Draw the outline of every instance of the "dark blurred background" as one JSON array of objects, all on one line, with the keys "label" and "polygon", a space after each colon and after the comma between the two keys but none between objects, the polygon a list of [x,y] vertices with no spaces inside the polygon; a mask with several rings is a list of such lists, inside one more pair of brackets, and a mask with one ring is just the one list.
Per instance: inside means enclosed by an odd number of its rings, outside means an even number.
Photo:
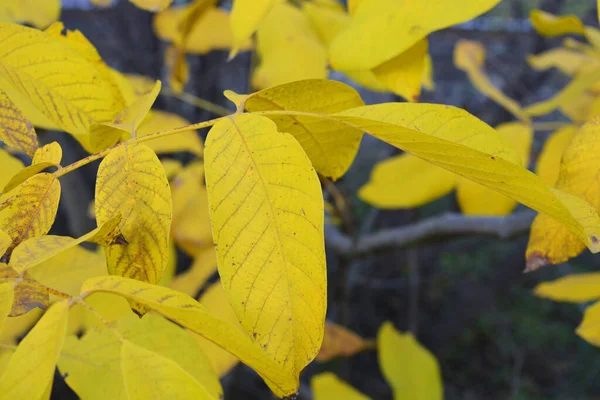
[{"label": "dark blurred background", "polygon": [[[581,320],[583,308],[576,305],[560,304],[534,297],[531,290],[537,283],[575,272],[596,270],[600,259],[585,254],[565,265],[548,267],[532,274],[523,274],[527,232],[507,240],[474,236],[449,238],[421,243],[405,249],[384,251],[354,260],[343,259],[333,251],[328,251],[329,290],[329,318],[353,330],[364,337],[374,337],[383,321],[390,320],[402,331],[410,330],[439,358],[445,386],[445,398],[453,400],[490,399],[535,400],[540,399],[600,399],[600,351],[575,335],[574,330]],[[525,106],[549,97],[569,81],[557,71],[537,72],[528,66],[525,57],[559,45],[562,40],[538,37],[526,18],[533,7],[557,14],[575,13],[588,25],[598,26],[594,0],[505,0],[492,11],[474,21],[430,35],[430,50],[433,60],[436,91],[424,93],[420,101],[455,105],[465,109],[492,125],[511,120],[507,112],[477,92],[452,62],[453,47],[460,38],[481,41],[487,49],[486,70],[497,87]],[[62,19],[68,29],[80,29],[92,42],[109,65],[123,72],[146,75],[167,82],[163,59],[166,44],[159,41],[152,31],[152,14],[139,10],[125,0],[115,1],[110,8],[92,10],[87,0],[64,0]],[[391,147],[366,136],[353,167],[336,185],[346,198],[354,228],[349,234],[366,233],[410,223],[447,211],[459,211],[454,193],[415,211],[383,211],[374,209],[359,200],[355,192],[367,179],[373,165],[395,153]],[[227,63],[227,52],[213,52],[205,56],[188,56],[191,78],[184,91],[230,108],[222,93],[226,89],[249,93],[250,54],[244,53]],[[93,197],[95,165],[64,177],[62,206],[53,233],[78,236],[94,228],[93,220],[87,216],[87,206]],[[366,352],[350,358],[309,366],[303,379],[323,370],[333,371],[373,399],[391,399],[391,392],[379,372],[375,352]],[[225,399],[270,399],[271,395],[259,378],[249,369],[240,364],[224,379]],[[212,114],[173,98],[160,96],[156,107],[178,113],[193,122],[214,118]],[[65,146],[63,163],[68,164],[85,155],[73,139],[60,133],[46,132],[41,135],[42,143],[59,139]],[[58,376],[52,399],[76,398]],[[361,91],[366,102],[401,101],[392,95]],[[549,132],[536,132],[533,161]],[[311,398],[306,379],[301,398]],[[189,258],[180,257],[180,271],[189,265]],[[556,112],[546,118],[553,121],[566,119]],[[334,79],[344,79],[336,73]]]}]

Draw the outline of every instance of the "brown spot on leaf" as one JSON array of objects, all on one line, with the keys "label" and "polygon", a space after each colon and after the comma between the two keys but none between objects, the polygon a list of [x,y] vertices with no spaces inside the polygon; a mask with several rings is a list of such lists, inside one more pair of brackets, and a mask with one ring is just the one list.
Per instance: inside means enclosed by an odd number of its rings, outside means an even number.
[{"label": "brown spot on leaf", "polygon": [[550,260],[542,254],[538,252],[534,252],[529,256],[527,258],[526,263],[526,267],[524,271],[526,273],[534,271],[542,267],[550,264]]}]

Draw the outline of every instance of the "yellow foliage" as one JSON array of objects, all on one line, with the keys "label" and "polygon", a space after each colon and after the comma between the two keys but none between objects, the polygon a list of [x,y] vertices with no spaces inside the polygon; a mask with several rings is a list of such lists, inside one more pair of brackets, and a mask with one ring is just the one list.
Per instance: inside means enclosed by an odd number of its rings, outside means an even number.
[{"label": "yellow foliage", "polygon": [[[199,157],[203,155],[203,145],[197,131],[190,130],[177,135],[157,138],[147,142],[146,145],[152,149],[156,154],[172,153],[185,151],[193,154]],[[185,126],[191,124],[186,119],[176,114],[157,110],[152,110],[146,117],[137,130],[137,137],[141,137],[158,132]]]},{"label": "yellow foliage", "polygon": [[564,152],[578,128],[573,125],[567,125],[552,133],[552,134],[546,141],[537,161],[536,168],[536,173],[544,183],[551,187],[555,186],[558,179],[561,165],[561,160]]},{"label": "yellow foliage", "polygon": [[600,298],[600,273],[587,273],[579,274],[569,275],[550,282],[544,282],[536,286],[534,292],[537,296],[551,299],[555,301],[572,302],[579,303],[596,300]]},{"label": "yellow foliage", "polygon": [[576,50],[565,48],[555,48],[539,54],[528,56],[527,59],[528,63],[535,69],[540,71],[544,71],[552,68],[556,68],[563,73],[569,75],[573,75],[583,70],[587,70],[591,67],[598,66],[599,62],[589,55]]},{"label": "yellow foliage", "polygon": [[233,36],[233,47],[230,57],[231,59],[241,47],[251,36],[255,32],[274,5],[278,4],[279,0],[235,0],[233,4],[231,15],[231,28]]},{"label": "yellow foliage", "polygon": [[53,22],[59,19],[61,7],[61,0],[9,0],[3,1],[0,5],[0,22],[11,22],[28,23],[40,29],[45,28]]},{"label": "yellow foliage", "polygon": [[23,163],[17,158],[12,156],[11,154],[4,149],[0,148],[0,168],[3,172],[0,176],[0,187],[4,188],[8,183],[12,177],[22,170],[24,167]]},{"label": "yellow foliage", "polygon": [[35,150],[31,165],[21,170],[12,177],[8,183],[4,186],[3,193],[7,193],[31,177],[49,167],[54,167],[59,165],[62,158],[62,149],[57,142],[53,142]]},{"label": "yellow foliage", "polygon": [[[12,307],[14,296],[14,284],[11,282],[4,282],[0,284],[0,332],[3,330],[4,324],[7,318],[10,313]],[[0,370],[0,375],[2,372]]]},{"label": "yellow foliage", "polygon": [[163,10],[167,8],[171,4],[173,0],[130,0],[130,2],[134,4],[138,7],[145,10],[153,12],[158,12]]},{"label": "yellow foliage", "polygon": [[8,146],[23,152],[31,157],[38,148],[38,142],[35,130],[30,122],[14,104],[6,94],[0,90],[0,140]]},{"label": "yellow foliage", "polygon": [[45,288],[39,286],[26,271],[22,276],[4,263],[0,263],[0,280],[7,280],[13,283],[14,289],[14,297],[9,317],[15,317],[20,316],[35,308],[46,309],[50,303],[50,298],[48,292]]},{"label": "yellow foliage", "polygon": [[369,398],[335,376],[333,373],[327,372],[314,376],[311,380],[311,386],[315,400],[369,400]]},{"label": "yellow foliage", "polygon": [[353,332],[342,326],[326,320],[323,343],[316,359],[321,362],[325,362],[337,357],[345,356],[345,357],[354,355],[371,347],[371,342],[362,338]]},{"label": "yellow foliage", "polygon": [[217,260],[215,250],[211,245],[203,248],[195,257],[191,267],[186,271],[176,276],[168,286],[173,289],[189,295],[195,297],[200,289],[217,270]]},{"label": "yellow foliage", "polygon": [[600,32],[596,28],[585,26],[577,16],[571,15],[562,16],[558,17],[540,10],[533,10],[530,14],[530,20],[537,32],[544,36],[551,37],[559,36],[567,34],[575,34],[584,35],[594,46],[598,47],[600,44]]}]

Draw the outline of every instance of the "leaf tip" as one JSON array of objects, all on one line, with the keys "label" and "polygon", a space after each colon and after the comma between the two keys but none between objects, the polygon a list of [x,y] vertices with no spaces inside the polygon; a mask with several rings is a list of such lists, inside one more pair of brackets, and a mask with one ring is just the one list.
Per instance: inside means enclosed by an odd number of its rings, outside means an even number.
[{"label": "leaf tip", "polygon": [[534,252],[527,256],[526,265],[526,269],[525,267],[524,273],[532,272],[544,266],[551,264],[550,260],[545,256],[539,252]]}]

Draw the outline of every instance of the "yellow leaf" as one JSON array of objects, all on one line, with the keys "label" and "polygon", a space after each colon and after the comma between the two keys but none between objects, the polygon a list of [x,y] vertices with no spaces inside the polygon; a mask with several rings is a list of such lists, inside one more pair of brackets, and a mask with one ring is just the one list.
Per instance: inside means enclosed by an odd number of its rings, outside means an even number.
[{"label": "yellow leaf", "polygon": [[600,332],[599,328],[600,324],[600,303],[597,303],[586,308],[583,318],[583,320],[576,330],[577,334],[590,343],[595,346],[600,346]]},{"label": "yellow leaf", "polygon": [[0,187],[4,188],[6,185],[14,175],[21,171],[24,167],[23,163],[17,158],[13,156],[8,152],[4,149],[0,148],[0,168],[3,172],[0,176]]},{"label": "yellow leaf", "polygon": [[151,92],[156,83],[156,80],[146,76],[134,74],[124,74],[110,68],[110,73],[124,99],[126,106],[130,106],[139,98]]},{"label": "yellow leaf", "polygon": [[14,194],[14,200],[8,208],[0,211],[0,228],[8,233],[11,237],[13,242],[9,250],[10,251],[20,243],[28,238],[45,235],[49,230],[53,223],[56,215],[60,196],[60,183],[52,174],[42,173],[31,177],[19,186]]},{"label": "yellow leaf", "polygon": [[44,28],[60,18],[61,0],[10,0],[3,1],[0,5],[0,22],[15,22],[28,23],[38,28]]},{"label": "yellow leaf", "polygon": [[346,328],[342,326],[326,320],[323,343],[316,359],[321,362],[325,362],[337,357],[348,357],[365,350],[371,346],[369,342]]},{"label": "yellow leaf", "polygon": [[114,116],[120,110],[122,99],[117,97],[114,88],[114,82],[108,82],[104,73],[98,70],[96,64],[89,60],[89,48],[85,54],[79,53],[81,46],[76,47],[66,40],[34,29],[11,24],[0,24],[0,38],[3,42],[0,58],[0,86],[27,118],[31,118],[27,111],[34,107],[49,121],[61,129],[74,135],[85,144],[91,122],[105,122],[112,121]]},{"label": "yellow leaf", "polygon": [[3,193],[7,193],[15,188],[29,178],[49,167],[54,167],[59,165],[62,158],[62,147],[56,142],[52,142],[36,150],[32,160],[32,164],[16,173],[4,187]]},{"label": "yellow leaf", "polygon": [[405,334],[398,332],[390,322],[386,322],[381,327],[378,334],[378,355],[380,368],[385,378],[392,388],[395,400],[441,400],[443,396],[443,387],[438,363],[434,355],[418,343],[410,333]]},{"label": "yellow leaf", "polygon": [[[62,355],[58,363],[60,371],[67,375],[66,382],[81,398],[102,400],[127,398],[121,370],[120,342],[113,332],[102,326],[88,332],[80,339],[73,335],[66,339]],[[202,383],[213,396],[219,396],[222,392],[219,382],[208,360],[194,340],[187,335],[185,331],[171,322],[158,315],[147,314],[141,319],[132,315],[111,323],[125,338],[148,351],[161,356],[180,367],[196,381]],[[161,398],[173,398],[173,396],[165,396]]]},{"label": "yellow leaf", "polygon": [[140,97],[132,104],[116,115],[112,123],[98,124],[93,124],[90,128],[90,139],[89,137],[90,148],[95,152],[103,150],[114,145],[125,132],[127,138],[135,135],[137,129],[141,125],[157,97],[161,89],[161,82],[157,80],[151,91]]},{"label": "yellow leaf", "polygon": [[325,7],[315,2],[302,2],[302,10],[306,15],[319,38],[324,45],[328,47],[335,37],[350,21],[349,16],[342,10],[335,9],[330,7]]},{"label": "yellow leaf", "polygon": [[130,0],[130,2],[134,4],[138,7],[145,10],[153,12],[158,12],[163,10],[167,8],[171,4],[173,0]]},{"label": "yellow leaf", "polygon": [[[471,180],[462,177],[458,179],[457,190],[457,197],[462,213],[469,215],[494,215],[498,216],[509,215],[517,205],[517,201]],[[508,122],[500,125],[496,127],[497,132],[501,135],[505,137],[514,150],[516,150],[522,161],[518,164],[527,167],[529,159],[533,137],[533,131],[530,125],[518,122]]]},{"label": "yellow leaf", "polygon": [[233,36],[233,48],[229,58],[233,58],[238,50],[252,35],[262,23],[263,20],[278,1],[276,0],[235,0],[233,4],[231,15],[231,28]]},{"label": "yellow leaf", "polygon": [[14,352],[14,350],[10,348],[4,348],[0,349],[0,376],[2,375],[6,368]]},{"label": "yellow leaf", "polygon": [[310,22],[304,13],[297,8],[287,3],[281,2],[274,5],[260,26],[257,32],[257,52],[260,62],[253,73],[251,81],[254,88],[261,89],[304,79],[319,78],[323,79],[327,77],[327,52],[312,28]]},{"label": "yellow leaf", "polygon": [[45,288],[41,288],[31,277],[28,273],[24,273],[23,277],[19,277],[18,273],[4,263],[0,263],[0,281],[6,280],[12,283],[14,287],[14,298],[9,316],[14,317],[22,315],[37,307],[37,308],[46,309],[50,302],[49,294]]},{"label": "yellow leaf", "polygon": [[589,107],[587,116],[583,119],[584,122],[590,120],[595,119],[593,118],[600,114],[600,96],[599,96],[595,98],[594,98]]},{"label": "yellow leaf", "polygon": [[146,146],[124,144],[112,150],[100,165],[96,184],[95,211],[98,225],[102,225],[120,213],[123,217],[120,226],[126,245],[116,244],[107,247],[108,270],[112,274],[131,277],[153,283],[158,283],[168,259],[168,238],[171,220],[171,196],[168,183],[162,166],[155,153]]},{"label": "yellow leaf", "polygon": [[369,398],[345,382],[341,380],[331,372],[327,372],[314,376],[311,380],[311,386],[315,400],[369,400]]},{"label": "yellow leaf", "polygon": [[588,55],[576,50],[565,48],[555,48],[539,54],[528,56],[527,60],[530,66],[536,70],[543,71],[547,70],[551,68],[556,68],[563,73],[569,75],[573,75],[592,66],[598,66],[598,61]]},{"label": "yellow leaf", "polygon": [[[278,131],[290,133],[298,140],[317,171],[326,176],[336,179],[342,176],[350,166],[355,157],[363,135],[362,130],[353,128],[331,119],[327,121],[310,115],[293,114],[287,115],[275,115],[269,116],[277,125]],[[311,113],[334,113],[364,105],[360,95],[353,89],[339,82],[326,80],[306,80],[282,85],[257,92],[244,97],[238,106],[252,112],[279,110],[284,111],[297,111]],[[231,95],[232,91],[225,93]]]},{"label": "yellow leaf", "polygon": [[217,270],[217,260],[214,248],[211,246],[201,250],[195,257],[191,267],[186,271],[181,274],[177,275],[169,285],[173,289],[195,297],[200,289]]},{"label": "yellow leaf", "polygon": [[299,387],[298,375],[282,370],[281,366],[266,355],[260,347],[250,340],[248,336],[237,328],[228,323],[214,317],[203,307],[191,297],[173,290],[139,281],[116,276],[109,276],[90,279],[83,284],[82,293],[105,292],[118,294],[132,301],[138,302],[184,327],[204,337],[232,353],[262,376],[273,391],[281,397],[294,395]]},{"label": "yellow leaf", "polygon": [[[600,148],[597,138],[600,133],[600,117],[587,123],[574,133],[562,157],[559,176],[556,187],[570,194],[579,196],[590,203],[596,210],[600,210],[600,184],[597,175],[600,164],[597,154]],[[527,260],[527,270],[533,270],[547,264],[558,264],[578,255],[585,249],[585,244],[577,236],[547,215],[538,215],[532,224],[530,236],[526,254]]]},{"label": "yellow leaf", "polygon": [[428,44],[427,39],[422,39],[416,43],[404,52],[397,56],[379,65],[373,69],[376,78],[381,84],[394,93],[403,97],[409,101],[417,102],[419,99],[421,86],[426,65],[426,60],[428,48]]},{"label": "yellow leaf", "polygon": [[172,180],[173,216],[173,222],[171,228],[171,233],[178,246],[191,256],[195,256],[208,247],[212,247],[212,234],[208,209],[208,196],[206,188],[203,184],[204,178],[204,165],[200,162],[195,162],[190,164],[179,174]]},{"label": "yellow leaf", "polygon": [[52,383],[54,377],[55,365],[59,357],[66,333],[69,305],[68,301],[64,300],[53,305],[23,340],[19,345],[0,379],[0,392],[5,399],[36,399],[41,398]]},{"label": "yellow leaf", "polygon": [[534,294],[539,297],[547,298],[556,301],[580,303],[596,300],[600,298],[600,273],[585,273],[581,274],[573,274],[548,282],[544,282],[537,285],[534,290]]},{"label": "yellow leaf", "polygon": [[335,38],[330,47],[330,62],[333,68],[344,71],[369,70],[401,54],[434,31],[469,20],[489,10],[497,4],[500,0],[463,0],[458,8],[454,2],[438,2],[433,5],[428,2],[387,0],[371,0],[362,2],[353,14],[351,23]]},{"label": "yellow leaf", "polygon": [[581,124],[587,122],[590,112],[592,104],[594,100],[594,96],[589,90],[585,92],[574,98],[570,101],[562,104],[558,107],[560,111],[572,121]]},{"label": "yellow leaf", "polygon": [[[162,137],[148,141],[146,145],[152,149],[157,154],[181,152],[183,151],[191,153],[196,156],[201,157],[203,153],[203,145],[197,131],[189,131],[166,137]],[[176,114],[157,110],[153,110],[147,116],[137,130],[137,136],[142,137],[152,133],[158,132],[190,125],[189,121]]]},{"label": "yellow leaf", "polygon": [[433,65],[433,61],[430,55],[428,53],[425,58],[425,67],[423,71],[422,82],[422,86],[427,90],[431,91],[435,90],[435,84],[433,76],[434,74]]},{"label": "yellow leaf", "polygon": [[449,194],[456,186],[459,177],[455,174],[410,154],[403,154],[388,159],[376,165],[367,184],[361,187],[358,193],[362,200],[381,209],[415,208]]},{"label": "yellow leaf", "polygon": [[526,121],[530,118],[522,112],[521,107],[518,103],[501,92],[490,80],[483,70],[485,59],[485,49],[479,42],[462,40],[457,43],[454,53],[454,63],[456,67],[466,72],[473,85],[481,92],[499,104],[519,119]]},{"label": "yellow leaf", "polygon": [[362,0],[348,0],[347,3],[348,11],[350,15],[354,15],[362,3],[366,3],[366,1]]},{"label": "yellow leaf", "polygon": [[267,118],[250,114],[240,114],[218,122],[209,132],[205,148],[206,178],[212,227],[221,280],[241,324],[257,344],[285,370],[297,375],[317,354],[321,345],[326,307],[326,278],[323,227],[324,217],[322,194],[318,177],[298,142],[289,134],[278,132],[275,124]]},{"label": "yellow leaf", "polygon": [[17,149],[32,157],[38,146],[38,142],[35,130],[30,122],[14,104],[6,94],[0,90],[0,141],[4,142],[7,146]]},{"label": "yellow leaf", "polygon": [[574,125],[567,125],[552,133],[552,134],[546,141],[537,161],[535,172],[546,185],[553,187],[558,180],[562,157],[565,150],[569,144],[578,127]]},{"label": "yellow leaf", "polygon": [[[112,323],[121,319],[128,317],[135,317],[139,319],[138,315],[135,315],[126,299],[117,295],[106,293],[95,293],[85,299],[85,302],[103,317],[107,321]],[[103,322],[99,320],[97,316],[83,308],[83,313],[81,323],[81,328],[88,331],[94,328],[103,328],[104,326]],[[103,269],[106,269],[105,264]]]},{"label": "yellow leaf", "polygon": [[10,246],[12,242],[12,238],[4,231],[0,230],[0,257],[3,255]]},{"label": "yellow leaf", "polygon": [[162,159],[161,163],[165,171],[165,173],[166,177],[170,180],[172,179],[183,170],[183,166],[181,162],[177,160],[171,159]]},{"label": "yellow leaf", "polygon": [[10,313],[12,307],[14,296],[14,283],[9,281],[0,283],[0,332],[3,330],[4,324],[7,318]]},{"label": "yellow leaf", "polygon": [[164,55],[165,65],[169,78],[169,85],[175,93],[181,93],[183,90],[185,85],[189,80],[190,73],[184,50],[172,45],[167,48]]},{"label": "yellow leaf", "polygon": [[559,36],[567,34],[577,34],[584,35],[596,48],[600,43],[600,33],[597,29],[583,25],[580,19],[574,15],[567,15],[558,17],[540,10],[532,10],[530,13],[530,19],[533,26],[538,33],[544,36],[551,37]]},{"label": "yellow leaf", "polygon": [[42,314],[42,309],[36,308],[28,312],[19,316],[7,318],[4,324],[4,329],[0,333],[0,344],[16,345],[22,336],[35,324]]}]

